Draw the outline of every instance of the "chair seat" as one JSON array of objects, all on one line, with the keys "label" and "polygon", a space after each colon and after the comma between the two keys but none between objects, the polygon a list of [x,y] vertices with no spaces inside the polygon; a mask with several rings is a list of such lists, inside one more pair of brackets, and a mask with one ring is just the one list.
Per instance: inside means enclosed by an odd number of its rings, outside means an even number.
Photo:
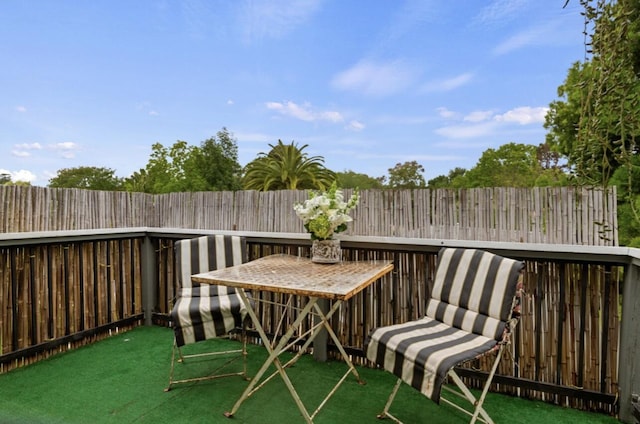
[{"label": "chair seat", "polygon": [[178,297],[171,312],[171,318],[173,322],[177,345],[179,346],[225,335],[237,328],[241,327],[243,322],[247,315],[247,311],[237,292],[231,291],[225,295],[203,296],[193,296],[185,295]]},{"label": "chair seat", "polygon": [[392,373],[437,403],[440,399],[441,388],[449,369],[456,365],[483,355],[497,346],[498,340],[455,328],[429,317],[425,317],[420,319],[401,324],[381,327],[372,331],[367,339],[365,347],[368,359],[383,366],[385,370]]}]

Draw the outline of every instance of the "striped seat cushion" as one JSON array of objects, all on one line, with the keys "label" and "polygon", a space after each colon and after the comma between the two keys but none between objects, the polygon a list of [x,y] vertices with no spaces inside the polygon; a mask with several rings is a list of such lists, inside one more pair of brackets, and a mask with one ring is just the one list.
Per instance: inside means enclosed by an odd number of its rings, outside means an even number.
[{"label": "striped seat cushion", "polygon": [[178,298],[171,312],[171,319],[173,323],[176,342],[178,346],[226,335],[235,328],[239,327],[247,314],[244,305],[237,292],[229,295],[201,296],[182,296]]},{"label": "striped seat cushion", "polygon": [[215,235],[177,241],[175,246],[176,268],[176,277],[178,285],[178,295],[171,312],[171,316],[177,345],[179,346],[225,335],[242,324],[247,315],[247,311],[236,289],[231,287],[193,283],[190,275],[241,264],[247,261],[246,241],[243,237],[226,235]]},{"label": "striped seat cushion", "polygon": [[495,347],[498,343],[494,339],[455,328],[428,317],[402,324],[383,327],[374,330],[370,336],[367,345],[367,358],[371,360],[435,401],[439,403],[441,387],[449,369],[457,364],[477,357]]},{"label": "striped seat cushion", "polygon": [[[247,253],[245,238],[236,236],[215,235],[213,236],[205,236],[177,241],[175,245],[176,269],[176,275],[178,286],[181,290],[194,288],[198,290],[192,294],[205,296],[216,295],[220,289],[223,293],[236,290],[222,286],[201,284],[191,281],[191,275],[241,264],[247,262]],[[184,294],[189,295],[189,291]]]},{"label": "striped seat cushion", "polygon": [[439,404],[441,388],[448,371],[454,366],[482,355],[492,350],[502,341],[510,321],[515,303],[519,277],[524,265],[520,262],[479,250],[443,248],[439,253],[431,297],[427,305],[427,316],[415,321],[373,329],[365,343],[367,358],[395,375]]},{"label": "striped seat cushion", "polygon": [[482,250],[445,248],[439,252],[438,263],[430,299],[427,305],[427,316],[459,329],[501,340],[508,321],[511,315],[520,274],[524,266],[522,262],[506,258]]}]

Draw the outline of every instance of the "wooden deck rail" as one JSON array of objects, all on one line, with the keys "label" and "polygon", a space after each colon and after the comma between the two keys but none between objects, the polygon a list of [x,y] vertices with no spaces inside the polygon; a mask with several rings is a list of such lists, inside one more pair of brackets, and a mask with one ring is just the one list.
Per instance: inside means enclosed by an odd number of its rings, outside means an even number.
[{"label": "wooden deck rail", "polygon": [[[342,245],[346,259],[381,258],[394,260],[394,272],[346,303],[333,323],[336,332],[353,357],[364,363],[362,352],[363,339],[371,327],[415,318],[424,313],[424,300],[428,297],[436,253],[442,246],[479,248],[526,261],[525,294],[522,320],[515,337],[512,361],[505,361],[496,378],[494,390],[542,399],[574,407],[618,413],[622,422],[634,422],[632,400],[640,391],[640,368],[635,351],[640,344],[640,250],[620,247],[557,245],[385,237],[344,236]],[[167,322],[168,302],[173,294],[173,245],[176,239],[204,234],[223,233],[247,236],[251,258],[274,253],[307,255],[310,244],[307,234],[216,231],[139,227],[119,229],[0,234],[0,371],[5,371],[130,326]],[[278,311],[266,307],[260,311],[266,330],[279,318]],[[482,379],[482,363],[478,363],[479,370],[465,370],[467,379]]]}]

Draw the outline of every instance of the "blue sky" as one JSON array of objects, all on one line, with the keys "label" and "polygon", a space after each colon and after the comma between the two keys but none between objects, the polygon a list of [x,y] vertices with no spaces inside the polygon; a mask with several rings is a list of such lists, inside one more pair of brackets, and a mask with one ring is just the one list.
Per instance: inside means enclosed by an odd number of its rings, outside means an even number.
[{"label": "blue sky", "polygon": [[237,138],[240,165],[244,165],[279,141],[308,145],[304,152],[324,157],[326,166],[335,171],[354,171],[375,177],[384,176],[398,163],[415,160],[424,167],[427,181],[456,167],[473,168],[484,150],[512,142],[538,145],[545,141],[544,116],[573,62],[585,59],[579,1],[549,0],[96,0],[3,0],[0,7],[0,172],[44,187],[59,169],[83,166],[108,167],[124,178],[147,165],[154,142],[169,147],[179,139],[196,146],[225,127]]}]

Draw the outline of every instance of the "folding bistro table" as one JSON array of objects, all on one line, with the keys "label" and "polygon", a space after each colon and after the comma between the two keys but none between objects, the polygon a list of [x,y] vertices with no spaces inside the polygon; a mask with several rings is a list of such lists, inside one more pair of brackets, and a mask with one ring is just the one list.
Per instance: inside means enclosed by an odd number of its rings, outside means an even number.
[{"label": "folding bistro table", "polygon": [[[239,265],[204,273],[192,275],[192,280],[199,283],[222,285],[237,288],[240,295],[247,308],[254,325],[263,341],[269,356],[230,411],[224,414],[228,417],[232,417],[246,399],[276,375],[280,375],[307,423],[312,423],[313,419],[350,373],[361,383],[359,375],[329,323],[331,316],[339,309],[341,304],[393,269],[393,262],[385,260],[345,261],[335,264],[316,264],[307,258],[280,254],[265,257]],[[348,367],[347,371],[328,394],[313,413],[309,412],[301,400],[285,369],[302,355],[323,328],[335,343]],[[308,297],[308,301],[297,315],[282,337],[271,342],[265,333],[251,301],[246,295],[245,290],[262,291]],[[308,337],[294,358],[284,365],[280,361],[279,356],[307,334]],[[319,318],[307,333],[297,335],[298,339],[290,340],[299,326],[311,314]],[[319,303],[322,299],[333,300],[332,306],[325,312]],[[261,382],[262,377],[272,363],[277,370]],[[291,308],[284,308],[284,313]]]}]

